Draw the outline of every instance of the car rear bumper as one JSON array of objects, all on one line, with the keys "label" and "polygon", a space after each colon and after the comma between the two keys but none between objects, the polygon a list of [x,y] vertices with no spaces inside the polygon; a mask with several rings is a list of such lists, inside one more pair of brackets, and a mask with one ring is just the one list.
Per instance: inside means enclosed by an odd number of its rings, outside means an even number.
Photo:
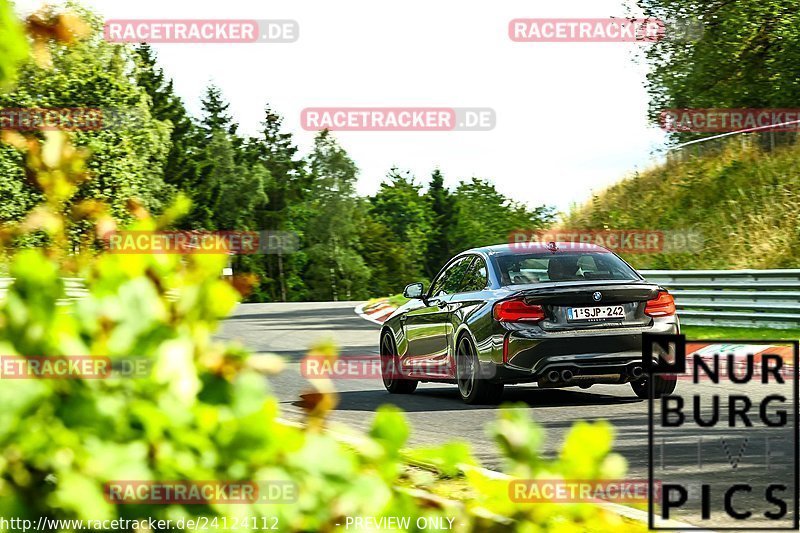
[{"label": "car rear bumper", "polygon": [[[652,326],[609,330],[589,330],[565,332],[546,332],[539,330],[509,331],[503,335],[503,347],[500,351],[495,380],[509,383],[520,382],[537,382],[543,386],[562,386],[566,383],[577,385],[584,383],[622,383],[642,378],[642,333],[679,334],[678,319],[673,316],[654,320]],[[559,378],[555,380],[553,372],[557,373]]]}]

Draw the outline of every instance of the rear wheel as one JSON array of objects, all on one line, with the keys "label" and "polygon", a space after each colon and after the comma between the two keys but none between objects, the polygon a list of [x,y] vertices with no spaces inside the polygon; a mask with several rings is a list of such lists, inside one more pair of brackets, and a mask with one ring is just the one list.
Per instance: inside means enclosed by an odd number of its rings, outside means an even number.
[{"label": "rear wheel", "polygon": [[648,399],[649,393],[650,381],[651,377],[654,381],[654,397],[659,398],[663,395],[670,394],[675,390],[677,382],[677,377],[667,378],[657,375],[653,375],[653,376],[635,381],[630,382],[631,387],[636,395],[640,398]]},{"label": "rear wheel", "polygon": [[417,380],[408,379],[401,375],[399,363],[399,359],[393,338],[390,333],[385,333],[382,338],[380,355],[381,359],[381,367],[383,383],[387,391],[393,394],[409,394],[414,392],[418,384]]},{"label": "rear wheel", "polygon": [[459,392],[464,402],[468,404],[495,404],[501,401],[504,387],[502,383],[493,383],[483,379],[479,379],[479,363],[475,349],[469,337],[465,335],[459,339],[456,351],[456,375]]}]

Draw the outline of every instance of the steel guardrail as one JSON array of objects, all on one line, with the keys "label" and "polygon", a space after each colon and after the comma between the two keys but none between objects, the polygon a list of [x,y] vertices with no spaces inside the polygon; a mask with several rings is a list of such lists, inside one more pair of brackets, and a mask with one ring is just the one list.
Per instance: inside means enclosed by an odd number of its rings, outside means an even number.
[{"label": "steel guardrail", "polygon": [[675,298],[681,323],[689,325],[755,327],[766,327],[778,329],[800,328],[800,269],[772,269],[762,270],[745,269],[741,270],[646,270],[640,272],[647,280],[659,284],[668,289]]}]

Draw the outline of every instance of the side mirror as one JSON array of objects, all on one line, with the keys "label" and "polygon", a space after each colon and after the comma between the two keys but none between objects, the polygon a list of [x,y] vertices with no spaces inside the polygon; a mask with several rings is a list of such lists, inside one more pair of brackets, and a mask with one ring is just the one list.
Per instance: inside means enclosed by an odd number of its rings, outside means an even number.
[{"label": "side mirror", "polygon": [[403,292],[403,296],[410,299],[418,299],[422,297],[424,290],[424,285],[420,282],[415,283],[411,283],[406,286]]}]

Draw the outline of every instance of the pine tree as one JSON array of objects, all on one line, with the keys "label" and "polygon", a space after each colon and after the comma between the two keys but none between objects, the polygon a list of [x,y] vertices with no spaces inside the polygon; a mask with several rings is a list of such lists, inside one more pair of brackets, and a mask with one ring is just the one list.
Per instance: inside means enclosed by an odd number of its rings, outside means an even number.
[{"label": "pine tree", "polygon": [[[266,185],[266,191],[269,201],[257,216],[262,229],[271,230],[300,232],[303,222],[303,211],[301,207],[306,198],[308,189],[308,177],[303,160],[296,157],[298,152],[291,133],[282,133],[282,118],[267,105],[260,138],[251,139],[250,143],[260,163],[269,171],[271,179]],[[298,283],[303,284],[299,272],[303,265],[297,257],[284,257],[281,253],[265,257],[265,266],[268,277],[274,281],[267,289],[271,300],[288,301],[291,292],[295,293],[302,290]],[[292,287],[288,280],[296,280]]]},{"label": "pine tree", "polygon": [[224,131],[232,136],[235,135],[239,124],[235,124],[231,116],[227,114],[230,104],[224,101],[221,90],[213,84],[207,87],[205,95],[202,101],[203,116],[200,122],[206,132],[206,137],[210,138],[213,132],[220,131]]},{"label": "pine tree", "polygon": [[433,222],[428,247],[425,266],[427,275],[432,279],[454,253],[449,238],[452,223],[454,201],[453,197],[444,185],[444,177],[439,169],[435,169],[432,175],[430,184],[426,195],[429,201],[433,217]]},{"label": "pine tree", "polygon": [[358,251],[358,230],[357,225],[359,202],[355,192],[357,168],[344,149],[339,146],[326,129],[316,136],[313,150],[309,157],[312,185],[308,205],[311,215],[305,230],[309,263],[305,274],[309,288],[309,294],[312,300],[341,300],[367,297],[366,282],[369,276],[369,270]]},{"label": "pine tree", "polygon": [[149,45],[143,44],[136,48],[139,60],[136,72],[137,84],[146,90],[152,101],[151,114],[159,121],[167,121],[171,124],[170,147],[163,169],[163,180],[178,191],[189,191],[195,184],[194,179],[196,172],[197,159],[203,143],[198,142],[198,132],[181,99],[175,93],[172,80],[167,80],[162,69],[157,66],[157,58]]},{"label": "pine tree", "polygon": [[186,221],[189,226],[196,229],[219,230],[257,230],[256,214],[268,200],[264,191],[266,182],[270,182],[269,172],[260,164],[250,161],[241,139],[231,132],[236,130],[237,126],[225,112],[230,105],[223,100],[220,90],[212,86],[207,89],[203,104],[201,124],[206,139],[197,161],[194,184],[190,192],[194,201],[193,209]]}]

